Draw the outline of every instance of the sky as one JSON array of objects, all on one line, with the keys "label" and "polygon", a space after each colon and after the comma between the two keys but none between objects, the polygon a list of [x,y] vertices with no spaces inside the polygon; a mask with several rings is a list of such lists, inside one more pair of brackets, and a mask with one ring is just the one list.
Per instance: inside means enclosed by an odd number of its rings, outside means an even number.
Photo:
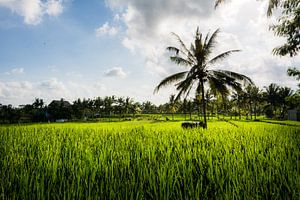
[{"label": "sky", "polygon": [[0,104],[11,104],[15,106],[32,103],[35,98],[43,98],[47,104],[54,99],[64,99],[72,101],[78,98],[86,98],[103,97],[109,95],[128,96],[137,101],[144,101],[149,100],[156,104],[167,102],[171,94],[176,92],[173,86],[162,89],[158,94],[153,94],[154,88],[164,77],[183,70],[182,66],[177,66],[169,61],[170,54],[166,50],[166,46],[178,46],[176,39],[172,36],[172,32],[178,34],[186,44],[190,44],[197,28],[204,34],[211,33],[220,27],[221,32],[218,37],[218,43],[213,54],[217,54],[227,50],[238,49],[243,51],[234,54],[213,68],[230,70],[244,74],[252,78],[256,85],[262,88],[272,83],[297,89],[297,83],[294,79],[286,75],[287,68],[300,65],[300,57],[280,57],[272,55],[272,49],[284,42],[284,38],[276,37],[268,27],[276,21],[276,16],[266,17],[267,1],[243,0],[232,0],[215,10],[213,0],[91,0],[87,1],[77,0],[0,0]]}]

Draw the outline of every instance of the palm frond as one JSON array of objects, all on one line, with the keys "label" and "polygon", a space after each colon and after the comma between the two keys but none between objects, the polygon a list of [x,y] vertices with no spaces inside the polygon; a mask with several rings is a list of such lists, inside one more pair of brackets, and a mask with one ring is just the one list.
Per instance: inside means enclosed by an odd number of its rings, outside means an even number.
[{"label": "palm frond", "polygon": [[178,56],[171,56],[170,59],[171,61],[179,65],[190,66],[194,64],[190,61]]},{"label": "palm frond", "polygon": [[217,35],[219,34],[220,30],[221,29],[217,29],[210,37],[206,44],[205,45],[206,55],[209,55],[217,42],[216,41]]},{"label": "palm frond", "polygon": [[216,0],[215,5],[215,9],[222,3],[226,0]]},{"label": "palm frond", "polygon": [[253,85],[254,83],[248,76],[238,73],[226,70],[218,70],[218,71],[227,75],[238,80],[243,81],[244,81],[245,84],[248,85],[246,84],[250,85]]},{"label": "palm frond", "polygon": [[267,15],[270,16],[272,15],[273,11],[277,6],[278,8],[278,6],[280,2],[280,0],[269,0],[269,3],[267,11]]},{"label": "palm frond", "polygon": [[186,52],[185,52],[180,49],[176,47],[170,46],[171,47],[167,47],[166,49],[171,52],[175,52],[176,56],[180,55],[178,54],[181,53],[186,56],[186,59],[184,59],[190,62],[190,63],[194,63],[197,61],[193,58],[195,57],[191,54],[186,54]]},{"label": "palm frond", "polygon": [[[176,47],[170,46],[166,48],[167,50],[171,52],[175,52],[176,55],[178,55],[180,51],[181,53],[182,51]],[[185,54],[184,51],[183,53]]]},{"label": "palm frond", "polygon": [[155,87],[154,93],[157,93],[159,90],[160,89],[163,87],[168,85],[174,82],[184,78],[188,72],[189,71],[183,71],[185,72],[180,72],[172,75],[162,80],[156,88]]},{"label": "palm frond", "polygon": [[194,83],[194,79],[191,77],[190,77],[186,78],[186,79],[182,81],[175,85],[178,87],[175,89],[179,90],[179,92],[176,98],[178,100],[179,100],[181,96],[185,94],[187,96],[188,96]]},{"label": "palm frond", "polygon": [[242,84],[237,81],[237,80],[241,80],[230,75],[219,70],[211,70],[210,72],[209,70],[209,75],[208,79],[215,79],[219,80],[220,84],[223,84],[230,87],[236,91],[241,91],[242,89]]},{"label": "palm frond", "polygon": [[222,72],[223,71],[217,70],[211,70],[207,71],[209,72],[209,77],[214,77],[218,79],[223,81],[224,83],[232,81],[235,81],[236,79],[227,74]]},{"label": "palm frond", "polygon": [[212,65],[220,61],[221,61],[226,58],[230,55],[235,52],[240,52],[240,50],[229,50],[231,51],[227,51],[216,56],[209,61],[208,60],[207,64]]},{"label": "palm frond", "polygon": [[185,52],[186,55],[193,55],[190,51],[186,46],[179,36],[175,33],[172,33],[172,35],[174,35],[179,43],[181,48],[183,52]]},{"label": "palm frond", "polygon": [[229,94],[229,91],[224,82],[224,80],[216,78],[217,77],[211,76],[209,78],[208,76],[208,81],[210,88],[214,94],[220,93],[221,94],[225,95]]},{"label": "palm frond", "polygon": [[233,90],[237,91],[241,91],[242,89],[242,84],[238,82],[234,81],[230,82],[225,83],[233,89]]}]

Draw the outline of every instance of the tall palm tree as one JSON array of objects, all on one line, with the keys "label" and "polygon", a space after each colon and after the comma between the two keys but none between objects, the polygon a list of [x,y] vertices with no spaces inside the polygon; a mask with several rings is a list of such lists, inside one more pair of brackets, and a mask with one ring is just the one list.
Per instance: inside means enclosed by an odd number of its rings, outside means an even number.
[{"label": "tall palm tree", "polygon": [[[199,31],[199,27],[197,29],[194,42],[188,49],[179,36],[174,33],[173,34],[178,40],[180,47],[169,47],[166,49],[176,54],[170,57],[171,61],[179,65],[182,65],[188,68],[188,70],[174,74],[162,80],[155,89],[156,93],[163,87],[176,82],[175,86],[178,91],[177,99],[184,95],[188,96],[193,87],[196,86],[196,94],[201,94],[202,99],[205,99],[205,84],[209,84],[210,88],[214,91],[219,91],[221,94],[229,92],[228,86],[236,90],[240,90],[242,85],[239,81],[243,81],[246,83],[252,84],[252,80],[248,77],[244,75],[230,71],[224,70],[213,70],[209,68],[227,57],[232,53],[240,50],[230,50],[211,58],[211,56],[216,44],[216,39],[219,32],[218,28],[212,35],[208,34],[204,37]],[[206,101],[202,101],[202,109],[204,120],[204,128],[207,128],[206,111]]]}]

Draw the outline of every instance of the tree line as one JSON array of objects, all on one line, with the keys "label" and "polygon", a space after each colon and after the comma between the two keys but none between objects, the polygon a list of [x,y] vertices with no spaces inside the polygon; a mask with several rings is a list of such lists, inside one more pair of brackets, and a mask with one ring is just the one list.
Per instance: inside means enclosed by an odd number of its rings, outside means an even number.
[{"label": "tree line", "polygon": [[[11,105],[4,105],[0,104],[0,123],[8,123],[41,122],[55,121],[59,119],[76,120],[93,120],[101,118],[114,118],[122,120],[127,119],[133,119],[143,114],[165,114],[169,115],[169,120],[174,120],[174,116],[180,114],[184,116],[186,120],[193,120],[197,117],[202,118],[203,114],[202,101],[202,96],[198,95],[192,98],[176,99],[176,95],[171,95],[168,102],[160,105],[156,105],[149,101],[143,102],[138,102],[129,97],[119,97],[113,96],[99,97],[92,99],[78,99],[70,103],[64,100],[64,99],[53,101],[48,105],[41,99],[37,98],[32,104],[22,105],[15,107]],[[274,119],[287,119],[287,113],[289,109],[300,109],[300,91],[295,92],[290,88],[277,85],[273,83],[262,89],[256,86],[250,85],[237,92],[233,91],[227,94],[214,93],[212,90],[207,90],[204,97],[207,107],[207,115],[208,119],[212,118],[221,119],[226,116],[236,120],[241,119],[255,120],[259,116],[263,116]]]}]

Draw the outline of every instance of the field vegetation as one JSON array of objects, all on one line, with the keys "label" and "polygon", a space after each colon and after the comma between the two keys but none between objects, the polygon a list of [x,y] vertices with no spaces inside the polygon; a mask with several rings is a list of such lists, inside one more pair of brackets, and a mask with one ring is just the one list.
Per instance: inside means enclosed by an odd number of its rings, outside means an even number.
[{"label": "field vegetation", "polygon": [[181,122],[139,121],[135,120],[129,122],[73,123],[29,125],[5,125],[0,127],[0,199],[283,199],[300,199],[300,122],[289,122],[295,126],[282,125],[259,122],[251,122],[233,121],[238,127],[224,121],[212,121],[208,130],[198,129],[181,129]]}]

